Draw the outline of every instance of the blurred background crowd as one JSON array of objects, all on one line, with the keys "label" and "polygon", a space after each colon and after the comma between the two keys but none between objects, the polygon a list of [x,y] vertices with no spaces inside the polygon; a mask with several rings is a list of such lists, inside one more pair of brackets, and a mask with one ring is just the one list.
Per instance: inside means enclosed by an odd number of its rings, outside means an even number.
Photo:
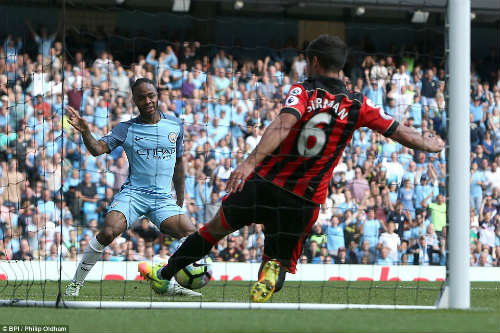
[{"label": "blurred background crowd", "polygon": [[[165,43],[137,56],[134,63],[121,63],[102,39],[95,42],[94,52],[77,52],[63,59],[63,46],[56,32],[49,33],[44,27],[37,29],[26,23],[33,38],[25,40],[8,34],[0,50],[0,259],[35,260],[78,260],[89,241],[103,223],[106,209],[128,175],[128,163],[123,149],[117,148],[107,156],[93,157],[87,150],[80,136],[66,121],[64,111],[66,104],[78,109],[89,123],[96,138],[102,137],[120,122],[139,115],[131,99],[130,85],[138,78],[145,77],[157,82],[160,111],[181,118],[184,124],[186,187],[184,212],[197,227],[215,215],[224,192],[225,183],[232,171],[258,143],[266,126],[279,114],[282,101],[293,83],[306,78],[306,62],[301,48],[269,49],[262,58],[246,54],[245,50],[204,46],[197,42]],[[322,205],[318,220],[306,242],[300,263],[315,263],[402,265],[445,265],[447,256],[446,185],[447,166],[445,154],[431,154],[410,150],[373,131],[362,129],[355,133],[331,179],[327,202]],[[351,54],[348,65],[341,75],[349,90],[361,92],[394,118],[422,132],[431,132],[446,139],[446,75],[442,58],[423,55],[417,48],[411,52],[395,49],[383,56],[364,51]],[[489,56],[473,64],[471,75],[470,131],[471,153],[470,195],[471,201],[470,242],[470,264],[476,266],[500,266],[500,79],[499,58],[494,49]],[[146,218],[142,218],[104,251],[103,260],[166,260],[178,242],[162,233]],[[264,232],[260,224],[252,224],[222,240],[210,254],[215,261],[260,262],[263,250]],[[27,52],[24,43],[35,47],[36,52]]]}]

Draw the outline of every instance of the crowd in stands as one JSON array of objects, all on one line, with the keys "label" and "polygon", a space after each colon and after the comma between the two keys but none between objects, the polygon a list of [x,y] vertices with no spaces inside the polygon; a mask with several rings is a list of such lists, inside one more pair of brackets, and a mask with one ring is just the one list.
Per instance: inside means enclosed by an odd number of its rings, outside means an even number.
[{"label": "crowd in stands", "polygon": [[[94,157],[87,151],[79,133],[71,128],[63,114],[66,104],[76,108],[92,126],[92,133],[99,139],[120,122],[139,115],[131,99],[130,85],[138,78],[145,77],[157,82],[160,111],[181,118],[184,124],[185,165],[186,175],[185,213],[197,227],[215,215],[224,192],[225,182],[238,163],[257,145],[266,126],[279,114],[282,102],[292,84],[305,78],[306,61],[302,52],[276,50],[257,60],[226,49],[203,49],[198,42],[174,43],[138,56],[135,63],[125,64],[114,58],[112,50],[100,52],[98,57],[80,51],[64,59],[62,43],[44,30],[39,33],[30,28],[39,50],[35,55],[26,54],[22,40],[8,35],[0,50],[0,259],[31,260],[78,260],[103,221],[109,204],[128,176],[128,163],[123,149],[117,148],[108,155]],[[306,241],[300,263],[314,263],[404,265],[444,265],[447,257],[446,184],[446,153],[432,154],[408,149],[370,130],[360,129],[353,137],[334,173],[326,202],[321,208],[318,220]],[[472,67],[470,117],[471,122],[470,233],[470,264],[476,266],[500,266],[500,73],[498,56],[493,53]],[[361,92],[388,114],[419,131],[446,137],[446,83],[443,63],[401,52],[388,57],[357,53],[341,76],[349,90]],[[103,260],[166,260],[178,242],[162,233],[146,218],[141,218],[104,251]],[[260,262],[263,252],[264,232],[260,224],[252,224],[220,241],[210,254],[214,261]]]}]

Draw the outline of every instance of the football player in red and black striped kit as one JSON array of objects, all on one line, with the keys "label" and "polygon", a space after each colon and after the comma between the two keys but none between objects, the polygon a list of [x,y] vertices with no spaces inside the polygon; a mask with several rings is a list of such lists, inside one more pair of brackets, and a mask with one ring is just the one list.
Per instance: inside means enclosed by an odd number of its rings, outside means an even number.
[{"label": "football player in red and black striped kit", "polygon": [[289,91],[280,114],[268,127],[253,152],[231,174],[226,187],[229,194],[224,197],[218,214],[195,234],[189,236],[169,260],[168,265],[160,269],[150,279],[159,284],[162,280],[170,280],[178,270],[204,257],[219,240],[244,226],[256,222],[264,225],[265,235],[264,255],[258,278],[251,291],[252,301],[265,302],[282,287],[286,272],[295,273],[297,261],[302,251],[302,245],[318,216],[319,205],[325,202],[332,173],[355,130],[361,127],[367,127],[410,148],[431,152],[440,152],[444,147],[444,142],[439,138],[426,133],[422,136],[412,128],[399,123],[361,94],[348,91],[344,83],[339,78],[339,72],[344,66],[348,48],[341,39],[335,36],[321,35],[310,43],[305,51],[309,78],[305,82],[294,84]]}]

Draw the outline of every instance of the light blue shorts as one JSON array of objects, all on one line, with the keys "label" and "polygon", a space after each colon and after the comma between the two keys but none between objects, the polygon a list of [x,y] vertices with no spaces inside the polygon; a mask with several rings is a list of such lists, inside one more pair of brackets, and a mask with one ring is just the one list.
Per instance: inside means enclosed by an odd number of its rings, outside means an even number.
[{"label": "light blue shorts", "polygon": [[160,224],[166,219],[173,216],[183,214],[183,209],[177,205],[176,200],[169,198],[165,199],[149,194],[126,189],[124,189],[116,194],[108,208],[108,212],[113,211],[118,211],[124,214],[127,221],[127,227],[129,227],[140,217],[144,215],[150,219],[156,226],[160,227]]}]

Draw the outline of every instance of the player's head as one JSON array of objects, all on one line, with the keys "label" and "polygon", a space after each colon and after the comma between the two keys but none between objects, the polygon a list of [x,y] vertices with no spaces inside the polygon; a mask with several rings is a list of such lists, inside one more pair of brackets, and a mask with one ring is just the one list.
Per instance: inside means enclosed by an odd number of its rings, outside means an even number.
[{"label": "player's head", "polygon": [[347,55],[347,46],[339,37],[323,34],[310,42],[305,51],[308,67],[307,65],[309,75],[322,75],[326,72],[339,72],[344,67]]},{"label": "player's head", "polygon": [[140,78],[135,81],[131,88],[134,102],[138,108],[141,115],[146,115],[151,114],[157,111],[158,107],[158,94],[154,82],[148,79],[144,78]]}]

